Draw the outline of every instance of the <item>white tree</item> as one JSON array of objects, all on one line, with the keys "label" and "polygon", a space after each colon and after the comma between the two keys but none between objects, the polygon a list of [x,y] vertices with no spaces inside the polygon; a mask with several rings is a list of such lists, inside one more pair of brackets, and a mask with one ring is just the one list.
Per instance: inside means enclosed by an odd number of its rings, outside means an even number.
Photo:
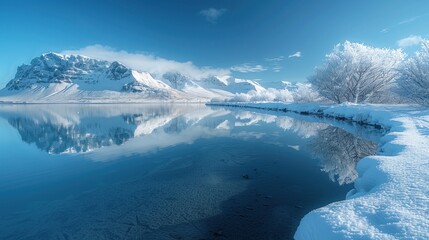
[{"label": "white tree", "polygon": [[411,58],[410,58],[403,63],[400,69],[401,74],[398,80],[398,84],[400,88],[402,95],[412,100],[413,101],[426,106],[429,106],[429,41],[427,40],[421,42],[421,49]]},{"label": "white tree", "polygon": [[326,55],[325,61],[323,65],[316,68],[314,75],[309,78],[309,81],[320,94],[330,100],[338,103],[347,102],[359,103],[370,102],[384,92],[389,90],[398,75],[397,70],[398,66],[404,58],[405,54],[400,50],[395,50],[380,48],[376,48],[357,43],[347,41],[342,44],[338,44],[330,54]]},{"label": "white tree", "polygon": [[311,83],[307,82],[291,82],[284,80],[286,81],[282,81],[282,84],[285,90],[288,90],[292,95],[294,103],[295,102],[299,102],[303,103],[308,102],[325,102],[328,100],[319,95],[321,94],[313,88]]},{"label": "white tree", "polygon": [[257,102],[266,101],[287,102],[293,102],[293,96],[291,92],[286,89],[281,89],[267,88],[269,89],[257,90],[259,91],[252,90],[246,93],[239,93],[235,94],[232,98],[228,99],[227,100],[227,101],[232,102]]},{"label": "white tree", "polygon": [[312,85],[309,83],[296,83],[296,87],[295,91],[292,92],[293,96],[294,102],[321,102],[325,100],[327,100],[322,98],[318,92],[314,90]]}]

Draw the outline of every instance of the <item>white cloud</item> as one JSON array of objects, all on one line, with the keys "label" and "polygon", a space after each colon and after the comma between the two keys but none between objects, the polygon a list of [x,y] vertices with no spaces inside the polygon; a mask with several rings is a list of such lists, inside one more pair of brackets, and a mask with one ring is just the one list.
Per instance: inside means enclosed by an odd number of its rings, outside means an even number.
[{"label": "white cloud", "polygon": [[419,44],[424,40],[421,36],[411,35],[408,37],[404,38],[397,41],[397,45],[400,47],[407,47]]},{"label": "white cloud", "polygon": [[242,64],[231,67],[231,70],[236,72],[247,73],[252,72],[252,73],[256,72],[260,72],[268,70],[263,66],[258,64],[256,65],[252,65],[247,63],[243,63],[245,64]]},{"label": "white cloud", "polygon": [[284,60],[284,56],[277,56],[279,57],[270,58],[266,58],[263,60],[270,62],[279,62]]},{"label": "white cloud", "polygon": [[208,22],[215,24],[216,23],[217,23],[218,18],[224,14],[224,13],[228,10],[223,8],[221,9],[209,8],[210,9],[205,9],[200,11],[200,14],[204,16]]},{"label": "white cloud", "polygon": [[269,62],[270,68],[273,72],[280,72],[282,68],[280,65],[281,62],[285,60],[285,56],[277,56],[279,57],[269,58],[265,58],[264,61]]},{"label": "white cloud", "polygon": [[117,61],[135,70],[144,71],[157,75],[161,75],[167,72],[177,72],[187,76],[199,79],[211,76],[218,76],[230,74],[230,69],[224,69],[208,67],[197,67],[191,61],[184,62],[180,62],[159,57],[150,54],[142,53],[131,53],[124,51],[118,51],[112,48],[100,45],[92,45],[76,50],[68,50],[61,52],[64,54],[76,54],[107,61]]},{"label": "white cloud", "polygon": [[388,33],[391,29],[399,27],[401,25],[408,24],[413,22],[421,18],[428,16],[429,14],[422,14],[424,15],[420,15],[408,18],[403,20],[392,26],[388,27],[385,28],[380,31],[382,33]]},{"label": "white cloud", "polygon": [[413,22],[422,16],[414,16],[416,17],[412,17],[404,20],[398,23],[400,25],[409,23]]},{"label": "white cloud", "polygon": [[300,58],[302,56],[300,51],[299,51],[297,52],[296,52],[288,56],[290,58]]},{"label": "white cloud", "polygon": [[275,72],[280,72],[282,68],[283,67],[277,66],[275,66],[271,69]]}]

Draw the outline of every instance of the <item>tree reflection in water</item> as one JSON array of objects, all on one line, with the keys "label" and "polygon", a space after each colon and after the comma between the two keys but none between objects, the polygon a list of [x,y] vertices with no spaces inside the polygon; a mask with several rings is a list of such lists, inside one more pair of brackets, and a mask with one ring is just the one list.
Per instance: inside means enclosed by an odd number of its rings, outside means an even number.
[{"label": "tree reflection in water", "polygon": [[[267,123],[274,123],[280,128],[286,131],[290,131],[294,132],[299,136],[306,139],[310,139],[309,146],[313,156],[320,160],[321,170],[328,173],[329,177],[332,181],[337,181],[340,185],[352,183],[358,176],[356,169],[356,165],[359,160],[367,156],[375,154],[377,149],[377,143],[370,140],[378,138],[381,134],[378,130],[372,129],[366,129],[361,126],[352,126],[353,133],[347,131],[341,128],[324,123],[308,121],[304,121],[299,119],[287,116],[276,116],[263,113],[256,113],[248,111],[238,111],[235,118],[248,121],[244,123],[235,124],[235,126],[239,126],[255,124],[261,121]],[[359,135],[366,135],[372,139],[369,140]]]},{"label": "tree reflection in water", "polygon": [[318,134],[311,141],[310,145],[314,155],[321,160],[322,171],[327,172],[331,180],[335,181],[336,179],[340,185],[352,183],[358,176],[356,169],[356,165],[359,160],[365,157],[376,153],[377,145],[376,143],[358,137],[342,129],[331,126],[328,126],[327,128],[319,130]]}]

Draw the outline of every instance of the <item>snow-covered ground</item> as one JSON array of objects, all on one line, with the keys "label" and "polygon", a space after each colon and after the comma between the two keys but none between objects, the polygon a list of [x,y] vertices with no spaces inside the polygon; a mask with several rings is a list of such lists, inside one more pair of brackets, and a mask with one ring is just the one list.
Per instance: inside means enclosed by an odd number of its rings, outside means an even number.
[{"label": "snow-covered ground", "polygon": [[333,203],[309,213],[302,219],[295,235],[295,239],[429,239],[429,109],[406,106],[366,105],[353,105],[349,104],[333,105],[304,104],[260,103],[211,103],[208,105],[216,105],[262,109],[277,111],[291,111],[306,114],[314,114],[322,117],[342,119],[381,127],[386,133],[381,140],[377,156],[366,157],[358,162],[357,169],[359,175],[354,184],[354,189],[346,195],[346,200]]}]

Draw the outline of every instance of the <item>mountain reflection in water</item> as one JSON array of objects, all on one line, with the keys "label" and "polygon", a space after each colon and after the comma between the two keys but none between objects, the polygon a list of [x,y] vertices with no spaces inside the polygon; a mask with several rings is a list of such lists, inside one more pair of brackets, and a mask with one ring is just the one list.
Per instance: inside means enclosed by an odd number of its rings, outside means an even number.
[{"label": "mountain reflection in water", "polygon": [[[247,132],[231,134],[231,129],[263,123],[274,124],[281,129],[296,132],[301,138],[310,138],[309,147],[314,156],[321,160],[321,170],[327,172],[332,180],[336,180],[341,184],[347,184],[353,182],[357,176],[355,168],[357,161],[366,156],[375,154],[377,147],[375,140],[381,136],[377,130],[369,131],[358,126],[348,127],[352,132],[323,123],[294,118],[290,116],[272,115],[268,112],[262,113],[244,110],[217,108],[211,108],[200,105],[172,104],[158,105],[127,105],[82,105],[21,105],[5,105],[0,108],[0,116],[6,118],[11,125],[18,130],[24,142],[34,144],[40,149],[50,154],[75,153],[87,153],[101,148],[112,147],[112,150],[104,149],[93,155],[95,160],[102,160],[106,161],[118,159],[122,150],[120,146],[133,139],[131,144],[124,146],[124,151],[140,153],[183,143],[191,143],[200,138],[227,136],[242,138],[257,138],[265,133]],[[364,136],[359,132],[370,133],[370,137]]]},{"label": "mountain reflection in water", "polygon": [[345,198],[356,176],[355,165],[360,158],[375,153],[380,131],[340,122],[329,123],[312,117],[271,112],[255,112],[244,109],[213,108],[198,104],[54,105],[0,105],[0,131],[7,134],[0,135],[0,150],[3,154],[0,172],[0,213],[0,239],[235,239],[291,239],[301,218],[311,210]]}]

